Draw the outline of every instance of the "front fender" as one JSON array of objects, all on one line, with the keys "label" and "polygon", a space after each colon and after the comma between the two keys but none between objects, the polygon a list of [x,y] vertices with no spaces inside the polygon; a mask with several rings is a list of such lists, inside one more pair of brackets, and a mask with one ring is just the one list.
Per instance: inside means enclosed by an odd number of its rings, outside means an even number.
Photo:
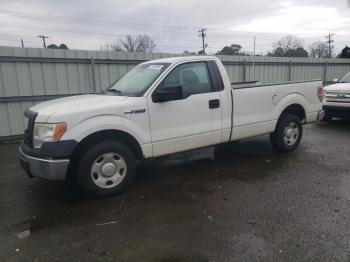
[{"label": "front fender", "polygon": [[87,136],[99,131],[108,130],[117,130],[125,132],[129,134],[135,138],[140,145],[146,144],[151,142],[149,128],[138,125],[136,122],[121,116],[113,115],[99,115],[84,120],[80,122],[71,128],[70,129],[68,124],[68,129],[64,135],[62,136],[61,140],[75,139],[78,143]]}]

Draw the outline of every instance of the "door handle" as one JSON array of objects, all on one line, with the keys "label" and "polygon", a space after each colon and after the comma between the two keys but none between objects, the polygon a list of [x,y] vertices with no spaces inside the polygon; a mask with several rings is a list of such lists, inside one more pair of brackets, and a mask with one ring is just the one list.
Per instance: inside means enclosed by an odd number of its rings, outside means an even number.
[{"label": "door handle", "polygon": [[220,100],[218,99],[212,99],[214,100],[209,100],[209,108],[212,109],[219,108],[220,106]]}]

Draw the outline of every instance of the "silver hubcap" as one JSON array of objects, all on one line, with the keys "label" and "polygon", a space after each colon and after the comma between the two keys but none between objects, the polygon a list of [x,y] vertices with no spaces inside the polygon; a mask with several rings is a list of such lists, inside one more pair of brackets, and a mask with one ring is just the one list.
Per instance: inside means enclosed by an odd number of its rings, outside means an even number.
[{"label": "silver hubcap", "polygon": [[115,187],[121,183],[125,177],[127,170],[126,163],[122,156],[115,153],[107,153],[98,157],[94,162],[91,169],[91,176],[93,181],[98,187],[106,189]]},{"label": "silver hubcap", "polygon": [[299,134],[299,130],[297,124],[294,122],[290,122],[285,126],[284,130],[283,139],[284,137],[284,142],[288,145],[294,145],[296,142],[298,138]]}]

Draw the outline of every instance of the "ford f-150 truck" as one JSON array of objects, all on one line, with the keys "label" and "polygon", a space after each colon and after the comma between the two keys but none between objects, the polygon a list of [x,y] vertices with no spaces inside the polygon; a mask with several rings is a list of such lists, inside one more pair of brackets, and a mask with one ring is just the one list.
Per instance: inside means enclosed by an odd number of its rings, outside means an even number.
[{"label": "ford f-150 truck", "polygon": [[323,104],[323,108],[325,112],[325,120],[333,118],[343,118],[350,119],[350,71],[346,75],[339,80],[335,79],[335,83],[324,88],[325,95]]},{"label": "ford f-150 truck", "polygon": [[142,160],[214,145],[270,133],[272,144],[280,152],[289,152],[297,147],[302,137],[302,125],[322,118],[323,87],[321,80],[277,84],[241,83],[231,84],[225,68],[218,58],[210,56],[168,58],[150,61],[138,65],[100,94],[88,94],[58,99],[38,104],[28,109],[24,115],[28,122],[23,141],[20,146],[20,163],[29,175],[52,180],[63,180],[73,176],[84,192],[96,196],[108,196],[122,192],[133,179],[137,162]]}]

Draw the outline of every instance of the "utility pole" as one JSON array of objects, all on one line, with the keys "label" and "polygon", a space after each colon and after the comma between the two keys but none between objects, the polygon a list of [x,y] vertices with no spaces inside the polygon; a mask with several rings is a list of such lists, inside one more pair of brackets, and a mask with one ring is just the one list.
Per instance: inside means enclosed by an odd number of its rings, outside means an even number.
[{"label": "utility pole", "polygon": [[253,54],[253,68],[254,80],[255,78],[255,60],[256,46],[256,36],[254,36],[254,43],[253,47],[254,45]]},{"label": "utility pole", "polygon": [[331,38],[335,35],[334,34],[330,34],[330,33],[326,36],[325,37],[327,40],[328,46],[329,58],[333,57],[332,56],[332,47],[333,49],[332,43],[335,41]]},{"label": "utility pole", "polygon": [[254,48],[253,51],[254,49],[253,54],[255,57],[256,49],[256,36],[254,36]]},{"label": "utility pole", "polygon": [[202,30],[201,28],[198,32],[201,34],[198,36],[202,38],[202,50],[203,54],[207,54],[205,52],[205,49],[207,45],[205,43],[205,39],[206,35],[205,31],[208,29],[204,28]]},{"label": "utility pole", "polygon": [[42,35],[41,35],[37,36],[40,38],[42,38],[43,42],[43,47],[46,48],[46,44],[45,39],[50,37]]},{"label": "utility pole", "polygon": [[21,40],[21,45],[23,49],[24,47],[24,42],[22,38]]}]

